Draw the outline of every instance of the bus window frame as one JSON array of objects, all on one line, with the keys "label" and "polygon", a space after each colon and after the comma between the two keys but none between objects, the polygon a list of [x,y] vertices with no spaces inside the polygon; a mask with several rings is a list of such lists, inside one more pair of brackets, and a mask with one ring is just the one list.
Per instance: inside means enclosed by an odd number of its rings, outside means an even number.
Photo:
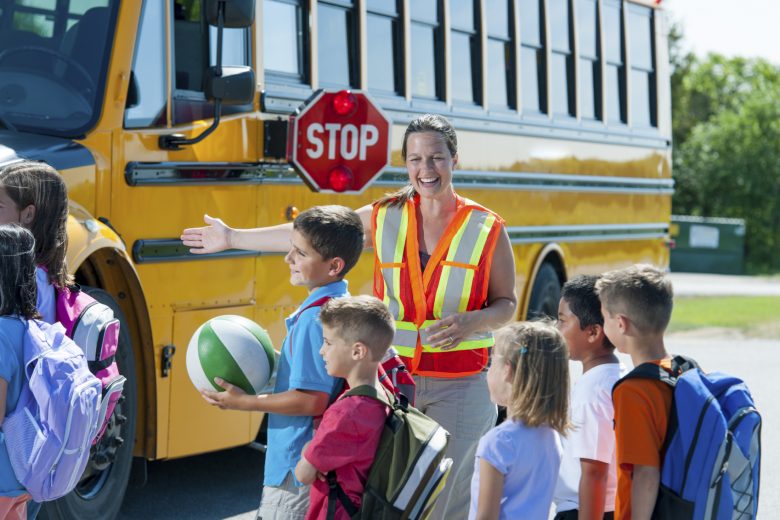
[{"label": "bus window frame", "polygon": [[[629,95],[633,90],[633,72],[638,71],[648,75],[648,91],[647,96],[649,103],[648,109],[649,124],[640,126],[635,125],[633,106],[634,98],[627,95],[627,115],[629,124],[632,129],[640,131],[657,128],[659,123],[658,104],[657,73],[658,66],[657,61],[656,40],[655,36],[656,30],[656,11],[650,7],[640,4],[628,3],[625,10],[626,14],[625,27],[625,44],[627,51],[626,62],[626,80]],[[634,65],[634,61],[630,50],[632,46],[631,18],[632,10],[637,16],[647,17],[649,22],[650,50],[650,69]]]},{"label": "bus window frame", "polygon": [[[414,96],[410,89],[410,78],[405,78],[405,95],[394,95],[379,91],[370,91],[373,97],[400,122],[409,121],[417,114],[438,112],[454,120],[459,128],[534,136],[551,136],[551,131],[565,139],[573,139],[596,143],[614,140],[651,148],[667,147],[670,137],[664,134],[668,125],[634,129],[626,123],[610,123],[606,121],[606,91],[605,78],[607,62],[604,48],[605,38],[603,0],[597,0],[597,37],[601,90],[597,95],[601,101],[601,112],[597,119],[580,119],[579,114],[579,93],[577,24],[575,0],[570,0],[570,29],[573,33],[572,50],[575,69],[574,81],[570,88],[574,88],[576,116],[549,115],[548,70],[546,55],[549,51],[549,31],[547,26],[546,1],[540,1],[540,35],[545,66],[540,76],[545,88],[541,91],[545,97],[545,112],[531,112],[522,106],[522,83],[515,81],[517,110],[494,110],[481,105],[456,102],[449,97],[449,77],[444,76],[445,99],[433,99]],[[275,114],[289,114],[311,95],[316,87],[297,84],[278,84],[268,81],[262,110]],[[411,38],[411,17],[408,9],[401,13],[403,24],[403,39],[405,51],[398,57],[404,73],[409,74],[411,67],[409,46]],[[521,0],[510,0],[515,12],[509,23],[517,53],[523,48],[519,8]],[[450,48],[443,47],[437,56],[450,76],[451,63]],[[654,31],[652,39],[656,78],[660,78],[658,59],[658,38],[663,37]],[[450,20],[442,10],[439,2],[439,29],[450,32]],[[661,121],[659,97],[661,88],[656,88],[654,100],[659,126]],[[520,77],[522,56],[517,55],[514,72],[516,78]],[[658,9],[640,0],[634,0],[626,3],[653,7],[654,22]],[[625,53],[627,30],[624,22],[621,32],[621,44]],[[627,91],[624,96],[627,111],[630,100]],[[480,38],[485,41],[485,31],[479,26]],[[311,43],[308,52],[316,52],[315,44]],[[621,5],[620,11],[625,17],[625,11],[622,7],[623,0],[617,0]],[[624,68],[628,68],[628,57],[624,55]],[[481,18],[484,14],[478,10],[475,14]],[[365,78],[360,86],[368,86]],[[412,0],[404,0],[405,7]],[[481,84],[484,92],[484,74]],[[363,6],[363,16],[367,12]]]}]

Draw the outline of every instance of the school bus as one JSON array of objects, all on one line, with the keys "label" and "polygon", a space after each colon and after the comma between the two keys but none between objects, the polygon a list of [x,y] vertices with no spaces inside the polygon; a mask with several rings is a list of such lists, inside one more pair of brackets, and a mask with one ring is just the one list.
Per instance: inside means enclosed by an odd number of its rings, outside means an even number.
[{"label": "school bus", "polygon": [[[666,21],[656,1],[629,0],[231,0],[239,14],[222,12],[222,30],[217,0],[0,0],[0,166],[23,158],[46,161],[62,172],[71,196],[68,263],[78,282],[115,308],[123,321],[119,365],[130,381],[116,417],[74,493],[44,507],[49,518],[109,518],[116,515],[133,465],[149,460],[181,457],[250,443],[259,432],[263,415],[222,411],[205,404],[189,381],[184,357],[192,333],[205,319],[224,314],[244,315],[265,326],[278,346],[283,336],[283,320],[306,295],[289,284],[281,255],[240,251],[194,256],[177,240],[181,229],[199,224],[205,211],[237,227],[256,227],[290,221],[299,209],[329,202],[358,207],[406,183],[400,148],[404,128],[413,117],[430,111],[448,116],[458,129],[460,166],[453,176],[457,191],[504,216],[515,252],[520,319],[531,313],[555,313],[561,283],[571,277],[641,261],[666,266],[672,185],[670,166],[670,95]],[[285,158],[287,117],[319,87],[368,91],[392,120],[392,164],[360,195],[316,193],[307,188]],[[215,96],[214,65],[238,66],[234,83],[250,93]],[[371,260],[368,252],[349,276],[352,293],[371,293]]]}]

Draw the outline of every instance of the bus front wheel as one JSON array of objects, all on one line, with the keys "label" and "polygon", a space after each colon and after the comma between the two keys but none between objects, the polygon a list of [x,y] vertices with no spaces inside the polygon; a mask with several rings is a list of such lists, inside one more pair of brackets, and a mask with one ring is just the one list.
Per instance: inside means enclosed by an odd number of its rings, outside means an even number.
[{"label": "bus front wheel", "polygon": [[529,319],[532,319],[546,316],[553,318],[557,316],[559,302],[561,291],[561,283],[557,273],[552,264],[546,262],[541,265],[538,271],[532,288],[527,315]]},{"label": "bus front wheel", "polygon": [[95,299],[111,308],[115,316],[121,323],[117,357],[117,362],[120,373],[126,378],[123,394],[101,440],[94,446],[85,471],[75,489],[67,495],[55,501],[45,503],[39,516],[51,520],[71,520],[91,518],[112,519],[118,515],[129,479],[132,461],[137,409],[135,366],[131,341],[124,315],[118,305],[110,294],[101,289],[86,287],[82,289]]}]

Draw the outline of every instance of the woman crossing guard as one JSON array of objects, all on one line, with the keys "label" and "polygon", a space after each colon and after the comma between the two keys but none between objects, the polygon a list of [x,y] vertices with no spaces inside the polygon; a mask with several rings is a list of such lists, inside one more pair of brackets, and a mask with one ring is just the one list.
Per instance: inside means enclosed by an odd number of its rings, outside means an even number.
[{"label": "woman crossing guard", "polygon": [[[480,437],[496,423],[496,407],[490,400],[486,378],[488,350],[494,343],[492,331],[514,318],[516,312],[515,269],[512,248],[502,219],[491,211],[456,194],[452,183],[453,171],[458,164],[457,137],[451,123],[443,116],[427,114],[419,117],[410,123],[404,136],[402,151],[409,177],[409,186],[357,211],[366,229],[370,229],[375,255],[374,295],[383,300],[396,320],[397,332],[392,345],[412,372],[417,385],[416,406],[451,433],[447,456],[454,460],[447,486],[437,504],[434,518],[467,518],[469,503],[469,490],[476,447]],[[206,216],[207,227],[184,229],[181,239],[196,254],[212,253],[231,248],[283,252],[288,249],[292,224],[254,229],[232,229],[218,219]]]}]

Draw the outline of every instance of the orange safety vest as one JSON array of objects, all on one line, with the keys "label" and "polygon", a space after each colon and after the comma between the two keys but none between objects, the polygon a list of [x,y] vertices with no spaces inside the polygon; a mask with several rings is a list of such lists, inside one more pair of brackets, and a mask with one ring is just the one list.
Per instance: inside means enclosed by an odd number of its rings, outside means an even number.
[{"label": "orange safety vest", "polygon": [[447,378],[464,376],[480,372],[487,365],[488,350],[494,343],[492,332],[480,332],[466,338],[453,349],[444,351],[430,347],[424,329],[436,321],[456,313],[482,309],[486,304],[492,258],[504,222],[498,215],[471,201],[458,196],[456,213],[432,254],[423,273],[421,269],[417,231],[416,207],[419,203],[419,195],[401,207],[391,207],[387,204],[373,206],[372,228],[375,257],[374,294],[386,304],[396,320],[396,333],[392,344],[413,374]]}]

